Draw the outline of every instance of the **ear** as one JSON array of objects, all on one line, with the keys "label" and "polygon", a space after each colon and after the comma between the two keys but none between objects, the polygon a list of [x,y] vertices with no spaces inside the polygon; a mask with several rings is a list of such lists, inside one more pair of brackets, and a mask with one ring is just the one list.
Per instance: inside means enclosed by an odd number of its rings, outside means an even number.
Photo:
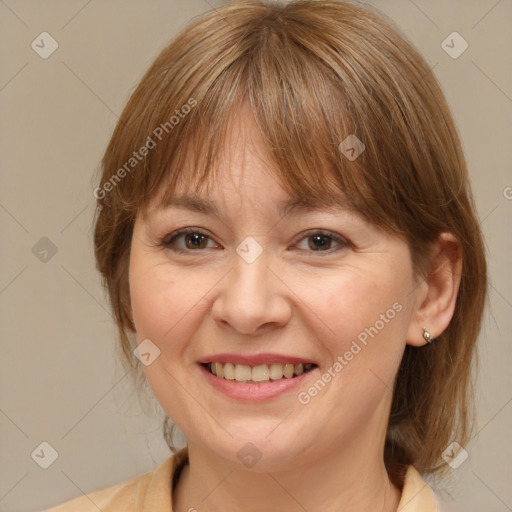
[{"label": "ear", "polygon": [[439,337],[449,324],[453,316],[460,284],[462,265],[462,248],[456,237],[450,233],[441,233],[431,247],[430,258],[427,264],[428,273],[422,280],[416,290],[415,304],[406,338],[407,344],[414,346],[421,346],[428,343],[423,336],[425,327],[430,334],[432,339]]}]

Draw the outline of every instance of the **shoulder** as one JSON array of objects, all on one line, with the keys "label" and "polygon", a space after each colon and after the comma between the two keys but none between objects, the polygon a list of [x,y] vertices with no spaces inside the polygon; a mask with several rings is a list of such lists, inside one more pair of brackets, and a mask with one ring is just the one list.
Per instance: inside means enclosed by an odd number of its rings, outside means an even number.
[{"label": "shoulder", "polygon": [[172,482],[177,469],[181,468],[187,460],[187,452],[186,448],[168,458],[154,470],[122,483],[97,491],[83,495],[46,510],[42,512],[96,512],[100,511],[105,512],[125,512],[143,510],[164,510],[168,512],[172,510]]},{"label": "shoulder", "polygon": [[439,512],[438,504],[433,490],[430,486],[421,476],[415,467],[411,465],[408,468],[405,477],[402,495],[398,508],[399,512]]},{"label": "shoulder", "polygon": [[102,490],[90,493],[84,495],[70,500],[55,507],[46,510],[43,512],[97,512],[98,509],[103,510],[114,503],[117,506],[121,506],[122,503],[134,503],[134,499],[137,488],[146,484],[148,473],[131,480]]}]

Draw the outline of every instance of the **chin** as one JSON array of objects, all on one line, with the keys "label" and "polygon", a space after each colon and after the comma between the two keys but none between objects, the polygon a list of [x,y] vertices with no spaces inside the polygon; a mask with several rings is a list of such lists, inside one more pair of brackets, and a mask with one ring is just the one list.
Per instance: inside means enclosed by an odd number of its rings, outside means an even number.
[{"label": "chin", "polygon": [[243,468],[257,473],[286,471],[296,467],[300,459],[304,459],[306,446],[298,445],[296,441],[301,438],[287,431],[279,434],[275,433],[269,435],[269,429],[262,429],[256,433],[239,435],[232,439],[224,438],[224,442],[212,443],[211,439],[207,441],[206,446],[209,451],[214,452],[215,456],[223,459],[237,471]]}]

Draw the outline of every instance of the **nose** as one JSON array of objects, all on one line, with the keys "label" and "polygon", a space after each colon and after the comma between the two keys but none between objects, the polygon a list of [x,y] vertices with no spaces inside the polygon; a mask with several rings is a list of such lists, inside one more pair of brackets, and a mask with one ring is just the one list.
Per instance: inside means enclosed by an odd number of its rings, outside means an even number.
[{"label": "nose", "polygon": [[261,334],[268,329],[282,327],[289,321],[291,314],[290,302],[286,295],[291,292],[286,285],[278,276],[280,271],[272,269],[264,251],[254,262],[248,263],[236,253],[234,257],[233,268],[219,284],[219,289],[212,307],[212,317],[224,329],[229,329],[239,334],[254,336]]}]

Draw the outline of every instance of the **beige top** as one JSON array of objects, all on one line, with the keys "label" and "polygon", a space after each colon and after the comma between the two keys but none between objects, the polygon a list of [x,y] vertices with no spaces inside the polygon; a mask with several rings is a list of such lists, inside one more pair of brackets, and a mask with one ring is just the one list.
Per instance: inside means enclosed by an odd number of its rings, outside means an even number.
[{"label": "beige top", "polygon": [[[73,499],[49,510],[43,512],[96,512],[100,511],[105,512],[172,512],[172,496],[174,480],[188,460],[188,449],[186,447],[167,459],[154,470],[123,483]],[[402,495],[397,512],[439,512],[432,488],[424,481],[418,472],[413,466],[409,466],[406,473]]]}]

